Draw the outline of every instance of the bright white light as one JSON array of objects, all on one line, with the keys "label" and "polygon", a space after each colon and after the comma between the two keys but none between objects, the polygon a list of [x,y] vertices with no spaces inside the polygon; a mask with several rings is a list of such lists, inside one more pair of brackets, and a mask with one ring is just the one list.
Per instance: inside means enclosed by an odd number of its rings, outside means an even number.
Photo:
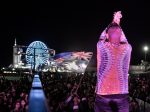
[{"label": "bright white light", "polygon": [[82,68],[86,68],[86,64],[82,63],[81,66]]},{"label": "bright white light", "polygon": [[149,50],[148,46],[144,46],[144,51],[148,51]]}]

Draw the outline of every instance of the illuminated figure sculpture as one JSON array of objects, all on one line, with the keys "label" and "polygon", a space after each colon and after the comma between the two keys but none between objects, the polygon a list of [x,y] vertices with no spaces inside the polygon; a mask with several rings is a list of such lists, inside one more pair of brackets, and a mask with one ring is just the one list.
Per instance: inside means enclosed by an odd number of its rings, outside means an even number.
[{"label": "illuminated figure sculpture", "polygon": [[129,110],[128,97],[128,73],[132,48],[130,44],[128,42],[120,26],[120,18],[122,18],[121,11],[119,11],[114,13],[114,17],[112,23],[103,31],[97,44],[97,81],[96,88],[95,93],[96,91],[95,108],[95,112],[128,112]]}]

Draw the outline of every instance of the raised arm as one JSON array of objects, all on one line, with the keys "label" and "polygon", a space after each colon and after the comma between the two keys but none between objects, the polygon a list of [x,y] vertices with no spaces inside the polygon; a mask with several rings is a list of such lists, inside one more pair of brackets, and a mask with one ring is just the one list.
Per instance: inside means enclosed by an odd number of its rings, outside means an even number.
[{"label": "raised arm", "polygon": [[[121,11],[116,11],[118,12],[114,12],[113,17],[113,19],[111,23],[116,23],[120,25],[120,21],[122,17]],[[105,41],[108,37],[106,32],[107,28],[107,26],[105,29],[101,34],[99,38],[99,41],[105,42]],[[127,42],[128,44],[128,42],[122,29],[121,43],[122,42]],[[109,26],[109,25],[108,24],[108,26]]]},{"label": "raised arm", "polygon": [[[118,24],[119,25],[120,25],[120,21],[122,17],[121,11],[116,11],[118,12],[114,12],[114,14],[112,24],[114,22]],[[122,42],[127,42],[128,44],[128,42],[124,33],[122,29],[121,43]]]}]

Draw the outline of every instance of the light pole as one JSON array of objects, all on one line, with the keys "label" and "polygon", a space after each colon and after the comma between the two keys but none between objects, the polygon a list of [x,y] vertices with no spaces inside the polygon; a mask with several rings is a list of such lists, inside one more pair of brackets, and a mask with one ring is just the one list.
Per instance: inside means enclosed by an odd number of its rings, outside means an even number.
[{"label": "light pole", "polygon": [[145,54],[145,62],[146,60],[146,56],[149,49],[148,46],[144,46],[144,49],[143,47]]},{"label": "light pole", "polygon": [[[149,49],[149,48],[146,44],[143,49],[144,49],[145,55],[145,63],[146,61],[146,56]],[[144,112],[145,112],[145,98],[144,100]],[[147,69],[147,64],[145,64],[145,71],[147,70],[146,67]]]}]

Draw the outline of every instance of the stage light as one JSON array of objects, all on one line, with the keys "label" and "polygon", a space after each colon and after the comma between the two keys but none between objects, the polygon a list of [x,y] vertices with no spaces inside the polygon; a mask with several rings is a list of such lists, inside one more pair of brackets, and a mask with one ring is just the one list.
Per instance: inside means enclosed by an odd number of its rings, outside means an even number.
[{"label": "stage light", "polygon": [[143,48],[146,53],[149,49],[148,46],[144,46],[144,48]]}]

